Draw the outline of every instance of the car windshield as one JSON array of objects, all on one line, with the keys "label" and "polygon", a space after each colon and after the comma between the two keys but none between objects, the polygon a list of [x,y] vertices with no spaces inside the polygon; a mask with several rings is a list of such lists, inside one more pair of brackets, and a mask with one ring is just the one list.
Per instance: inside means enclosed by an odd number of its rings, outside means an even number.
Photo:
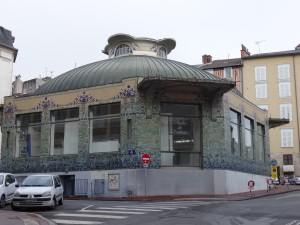
[{"label": "car windshield", "polygon": [[0,175],[0,185],[3,184],[3,180],[4,176],[2,175]]},{"label": "car windshield", "polygon": [[22,187],[31,186],[53,186],[53,181],[51,176],[30,176],[28,177],[23,181],[21,185]]}]

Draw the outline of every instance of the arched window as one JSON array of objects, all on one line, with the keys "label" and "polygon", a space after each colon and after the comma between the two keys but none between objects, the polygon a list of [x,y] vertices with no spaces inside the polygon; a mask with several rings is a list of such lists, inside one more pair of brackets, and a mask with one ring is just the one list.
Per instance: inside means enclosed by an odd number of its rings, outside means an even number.
[{"label": "arched window", "polygon": [[158,57],[165,58],[166,58],[167,55],[166,52],[165,48],[162,47],[158,49],[157,53]]},{"label": "arched window", "polygon": [[115,56],[124,55],[132,53],[132,49],[130,48],[131,47],[125,44],[122,44],[118,46],[115,52]]}]

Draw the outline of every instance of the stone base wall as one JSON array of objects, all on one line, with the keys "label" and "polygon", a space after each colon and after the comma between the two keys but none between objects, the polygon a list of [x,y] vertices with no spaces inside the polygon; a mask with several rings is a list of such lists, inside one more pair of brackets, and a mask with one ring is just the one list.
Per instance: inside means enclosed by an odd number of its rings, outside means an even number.
[{"label": "stone base wall", "polygon": [[[80,172],[70,171],[67,173],[54,173],[58,175],[75,175],[75,181],[85,179],[88,185],[86,194],[90,197],[128,197],[128,191],[130,191],[133,196],[152,196],[175,195],[221,195],[245,192],[249,192],[248,181],[252,180],[255,182],[254,191],[259,190],[267,190],[266,176],[258,175],[227,170],[202,170],[194,168],[163,168],[159,169],[143,168],[138,169],[107,170],[95,171],[78,171]],[[103,194],[95,194],[94,187],[94,182],[98,179],[103,179],[104,190]],[[109,175],[113,174],[119,177],[114,190],[109,190]],[[23,177],[25,174],[19,174],[17,176]]]}]

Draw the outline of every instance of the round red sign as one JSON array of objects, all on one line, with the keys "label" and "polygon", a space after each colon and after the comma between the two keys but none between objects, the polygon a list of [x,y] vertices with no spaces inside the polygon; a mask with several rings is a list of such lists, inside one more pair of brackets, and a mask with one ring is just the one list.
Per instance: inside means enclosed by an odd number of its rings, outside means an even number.
[{"label": "round red sign", "polygon": [[255,186],[255,182],[253,180],[249,180],[248,183],[248,187],[252,188],[253,187]]},{"label": "round red sign", "polygon": [[142,153],[141,159],[143,164],[149,164],[150,162],[150,154],[146,153],[144,153],[143,155]]},{"label": "round red sign", "polygon": [[273,180],[271,179],[267,179],[267,181],[268,185],[272,185],[273,184]]}]

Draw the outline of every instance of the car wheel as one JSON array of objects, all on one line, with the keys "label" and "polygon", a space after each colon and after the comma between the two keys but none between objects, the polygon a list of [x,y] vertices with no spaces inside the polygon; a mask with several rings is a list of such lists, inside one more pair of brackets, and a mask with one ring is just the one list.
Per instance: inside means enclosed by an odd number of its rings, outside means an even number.
[{"label": "car wheel", "polygon": [[54,210],[56,206],[56,199],[54,196],[51,204],[50,209]]},{"label": "car wheel", "polygon": [[11,208],[15,211],[19,211],[20,209],[20,208],[15,206],[13,205],[15,204],[11,203]]},{"label": "car wheel", "polygon": [[0,202],[0,208],[3,208],[4,207],[6,203],[6,199],[4,193],[1,197]]},{"label": "car wheel", "polygon": [[60,200],[58,202],[59,205],[63,205],[63,195]]}]

